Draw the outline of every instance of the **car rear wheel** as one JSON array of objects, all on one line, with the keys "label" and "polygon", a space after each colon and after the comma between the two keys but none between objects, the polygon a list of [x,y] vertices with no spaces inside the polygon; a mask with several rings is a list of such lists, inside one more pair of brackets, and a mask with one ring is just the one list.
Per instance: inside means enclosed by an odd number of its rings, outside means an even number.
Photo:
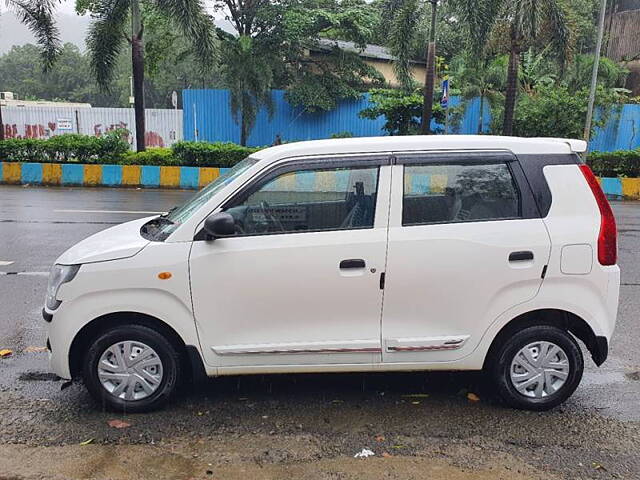
[{"label": "car rear wheel", "polygon": [[516,333],[501,345],[490,361],[489,372],[501,398],[509,405],[516,408],[541,411],[550,409],[560,404],[572,395],[579,384],[582,377],[584,365],[582,354],[576,341],[570,333],[556,327],[544,325],[528,327]]},{"label": "car rear wheel", "polygon": [[161,406],[174,394],[181,375],[181,365],[179,353],[172,343],[161,334],[145,326],[137,325],[127,325],[116,327],[100,334],[86,352],[83,373],[84,382],[88,390],[97,401],[109,409],[126,412],[141,412],[153,410]]}]

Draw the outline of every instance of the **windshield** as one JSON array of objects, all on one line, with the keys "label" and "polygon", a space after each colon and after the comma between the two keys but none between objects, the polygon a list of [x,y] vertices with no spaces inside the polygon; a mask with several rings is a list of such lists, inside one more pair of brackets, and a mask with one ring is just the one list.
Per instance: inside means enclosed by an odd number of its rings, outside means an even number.
[{"label": "windshield", "polygon": [[257,159],[248,157],[231,168],[224,173],[197,193],[188,201],[179,207],[175,207],[165,214],[155,218],[146,223],[141,229],[141,233],[143,237],[151,240],[160,241],[165,239],[180,225],[189,219],[196,211],[210,200],[214,195],[244,172],[249,168],[257,163]]}]

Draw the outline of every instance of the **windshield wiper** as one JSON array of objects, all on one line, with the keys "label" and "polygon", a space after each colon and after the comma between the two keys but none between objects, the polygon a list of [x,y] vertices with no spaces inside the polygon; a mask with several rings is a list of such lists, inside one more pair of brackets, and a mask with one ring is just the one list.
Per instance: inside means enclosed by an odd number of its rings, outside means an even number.
[{"label": "windshield wiper", "polygon": [[176,205],[171,208],[166,212],[162,214],[161,214],[159,218],[165,218],[167,217],[176,210],[177,210],[178,206]]}]

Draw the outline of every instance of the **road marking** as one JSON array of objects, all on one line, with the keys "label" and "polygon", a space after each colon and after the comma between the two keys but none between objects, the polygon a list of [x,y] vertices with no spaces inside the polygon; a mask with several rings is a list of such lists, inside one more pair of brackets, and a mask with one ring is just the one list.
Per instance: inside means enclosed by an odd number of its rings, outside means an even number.
[{"label": "road marking", "polygon": [[91,213],[114,214],[144,214],[155,215],[164,213],[166,212],[150,211],[135,211],[113,210],[86,210],[64,209],[57,210],[52,210],[56,213]]},{"label": "road marking", "polygon": [[13,261],[1,261],[0,259],[0,266],[6,266],[10,265],[14,263]]}]

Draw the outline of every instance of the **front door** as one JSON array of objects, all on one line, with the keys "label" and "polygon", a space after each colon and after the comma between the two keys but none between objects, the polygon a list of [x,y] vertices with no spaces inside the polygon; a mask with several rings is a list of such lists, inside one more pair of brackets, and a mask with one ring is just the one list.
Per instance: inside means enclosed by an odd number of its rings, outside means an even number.
[{"label": "front door", "polygon": [[550,240],[517,159],[507,152],[478,152],[434,153],[399,155],[394,167],[389,235],[389,245],[383,319],[383,362],[445,362],[457,360],[472,352],[491,323],[502,313],[512,307],[535,297],[541,285],[543,269],[549,260]]},{"label": "front door", "polygon": [[190,269],[193,304],[203,352],[208,364],[221,367],[341,364],[369,364],[381,361],[380,329],[382,302],[380,274],[385,268],[390,177],[387,156],[379,158],[351,158],[303,160],[275,168],[255,181],[224,205],[223,209],[234,217],[237,227],[236,236],[208,241],[194,241],[190,259]]}]

